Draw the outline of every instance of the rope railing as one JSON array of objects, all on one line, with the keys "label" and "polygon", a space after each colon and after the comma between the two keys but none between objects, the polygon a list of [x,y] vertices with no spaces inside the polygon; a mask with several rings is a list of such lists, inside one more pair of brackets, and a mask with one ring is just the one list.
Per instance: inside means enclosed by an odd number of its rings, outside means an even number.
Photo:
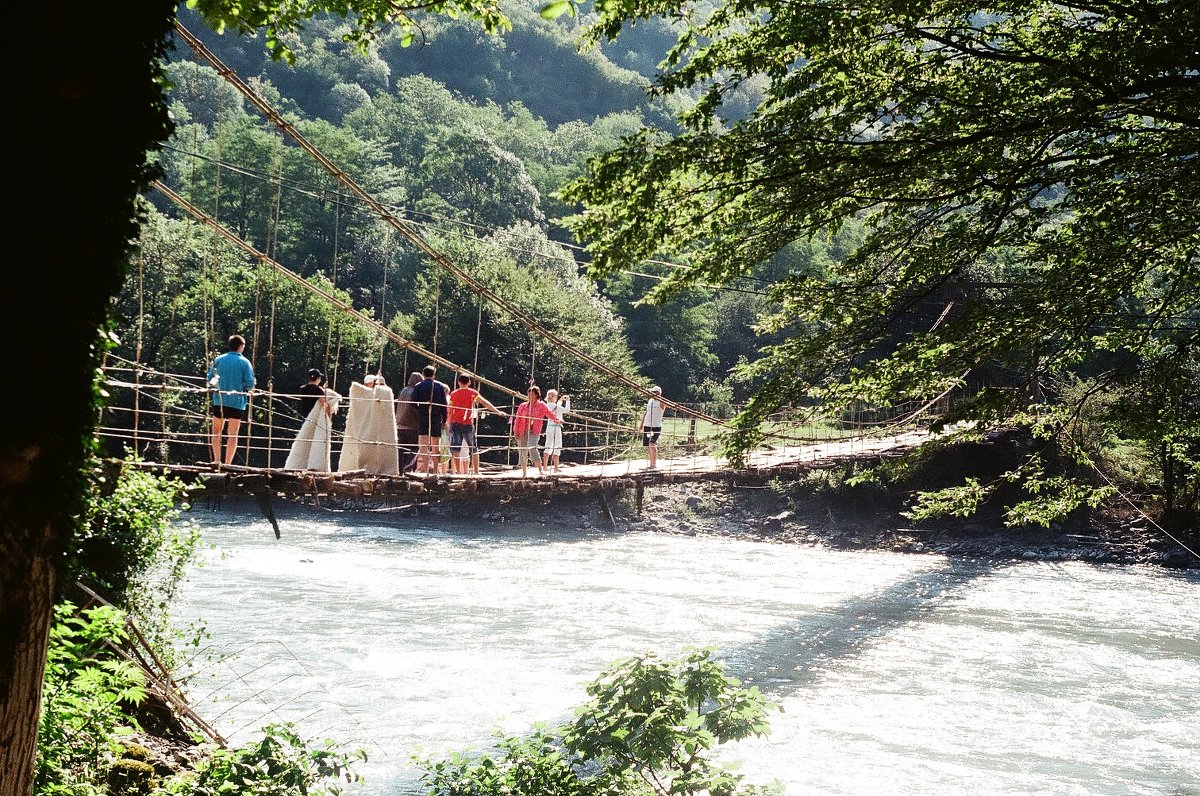
[{"label": "rope railing", "polygon": [[339,310],[348,314],[377,333],[389,339],[404,350],[413,352],[454,372],[461,373],[471,373],[480,385],[487,386],[514,398],[523,398],[524,394],[499,383],[478,375],[459,364],[439,355],[400,335],[374,318],[366,314],[322,288],[310,282],[295,272],[256,249],[219,222],[159,181],[154,181],[155,187],[169,199],[195,219],[253,257],[312,294],[320,298]]},{"label": "rope railing", "polygon": [[[210,441],[209,388],[197,377],[184,374],[163,374],[115,357],[116,363],[105,367],[105,385],[112,396],[97,434],[115,448],[136,449],[140,455],[153,448],[163,453],[163,464],[196,460],[195,451],[203,452],[196,464],[207,465]],[[640,430],[633,430],[638,414],[627,410],[589,410],[573,413],[562,420],[562,475],[580,467],[623,468],[626,473],[642,468],[646,457]],[[248,466],[285,458],[303,422],[295,408],[303,394],[254,389],[244,395],[266,401],[251,404],[251,415],[257,415],[256,422],[246,426],[238,447]],[[879,407],[838,418],[823,418],[817,423],[810,408],[780,411],[767,419],[781,429],[793,424],[797,415],[806,423],[804,434],[792,432],[789,438],[813,445],[854,443],[881,435],[881,429],[894,429],[895,418],[912,419],[912,406],[891,407],[892,426],[879,417]],[[681,414],[667,408],[657,445],[660,468],[665,472],[717,467],[718,430],[703,424],[695,414]],[[520,451],[510,429],[497,420],[506,417],[480,409],[476,415],[481,472],[497,473],[515,469],[512,456]],[[330,433],[331,454],[338,454],[350,440],[365,445],[393,444],[348,436],[337,422]],[[451,457],[464,455],[462,451],[451,451],[444,438],[436,455],[439,463],[438,474],[443,474]],[[128,376],[136,371],[157,376],[153,381]],[[275,407],[271,412],[264,407],[267,401]],[[398,443],[397,452],[410,450]],[[762,453],[774,450],[770,445]]]}]

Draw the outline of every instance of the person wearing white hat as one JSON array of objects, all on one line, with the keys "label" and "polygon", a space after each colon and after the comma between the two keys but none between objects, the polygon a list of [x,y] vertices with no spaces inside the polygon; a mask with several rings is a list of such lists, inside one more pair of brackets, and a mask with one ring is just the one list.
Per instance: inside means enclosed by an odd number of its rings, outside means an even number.
[{"label": "person wearing white hat", "polygon": [[651,397],[648,401],[642,417],[643,446],[648,450],[649,469],[657,468],[657,444],[662,428],[664,407],[661,399],[662,389],[656,385],[650,388]]},{"label": "person wearing white hat", "polygon": [[379,373],[368,373],[361,382],[352,382],[350,386],[349,406],[338,469],[339,473],[360,470],[379,475],[399,475],[399,463],[393,392]]}]

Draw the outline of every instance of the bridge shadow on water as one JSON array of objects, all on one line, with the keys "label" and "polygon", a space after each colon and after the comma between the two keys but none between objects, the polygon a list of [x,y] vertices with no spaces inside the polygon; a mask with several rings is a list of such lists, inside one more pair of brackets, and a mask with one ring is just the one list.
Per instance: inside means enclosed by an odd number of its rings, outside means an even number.
[{"label": "bridge shadow on water", "polygon": [[718,651],[718,657],[726,663],[729,673],[748,685],[755,685],[770,698],[786,698],[816,682],[839,662],[858,656],[892,632],[955,599],[972,583],[1010,565],[963,559],[947,559],[941,566],[912,575],[884,589],[841,602],[777,628],[751,642]]}]

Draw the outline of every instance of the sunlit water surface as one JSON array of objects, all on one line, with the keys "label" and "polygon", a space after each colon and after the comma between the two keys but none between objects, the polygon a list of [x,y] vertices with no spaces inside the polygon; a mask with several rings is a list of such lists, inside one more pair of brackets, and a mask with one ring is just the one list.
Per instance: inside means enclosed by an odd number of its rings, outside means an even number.
[{"label": "sunlit water surface", "polygon": [[740,744],[726,753],[752,782],[780,781],[790,794],[1200,794],[1200,573],[1077,564],[998,564],[881,552],[838,552],[763,543],[636,532],[588,532],[533,525],[454,526],[415,517],[373,521],[368,514],[296,515],[282,519],[282,541],[253,513],[195,511],[210,551],[186,584],[175,612],[181,623],[201,618],[212,635],[206,654],[196,659],[188,690],[199,711],[234,741],[248,741],[265,722],[292,720],[306,737],[329,737],[368,751],[361,794],[418,793],[412,754],[486,747],[494,729],[520,733],[535,723],[563,721],[584,698],[584,686],[613,660],[643,651],[674,655],[688,646],[715,646],[734,674],[758,685],[779,705],[769,739]]}]

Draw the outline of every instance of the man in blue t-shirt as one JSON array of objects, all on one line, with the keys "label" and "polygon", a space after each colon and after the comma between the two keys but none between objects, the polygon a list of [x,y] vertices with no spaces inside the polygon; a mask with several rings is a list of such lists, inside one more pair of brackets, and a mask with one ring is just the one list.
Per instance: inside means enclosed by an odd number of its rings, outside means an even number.
[{"label": "man in blue t-shirt", "polygon": [[[211,393],[212,419],[211,448],[213,465],[232,464],[236,450],[241,422],[246,416],[249,392],[254,388],[256,381],[251,363],[241,354],[245,347],[245,339],[239,335],[233,335],[228,340],[228,351],[216,358],[208,372],[208,383]],[[225,432],[225,455],[222,461],[221,448],[222,431]]]}]

